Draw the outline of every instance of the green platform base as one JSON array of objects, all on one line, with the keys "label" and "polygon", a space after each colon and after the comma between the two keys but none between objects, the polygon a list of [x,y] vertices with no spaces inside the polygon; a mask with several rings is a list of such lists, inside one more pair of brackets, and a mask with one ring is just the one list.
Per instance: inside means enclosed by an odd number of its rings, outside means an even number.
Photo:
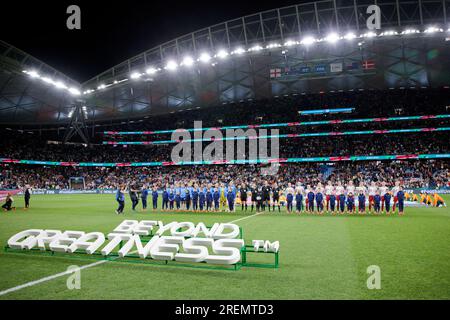
[{"label": "green platform base", "polygon": [[[81,260],[104,260],[113,262],[130,263],[137,263],[149,265],[159,266],[182,267],[202,269],[236,271],[244,267],[259,268],[279,268],[279,252],[275,253],[255,252],[252,246],[246,245],[241,250],[241,262],[231,265],[214,265],[203,262],[195,264],[186,263],[170,260],[141,259],[137,254],[131,254],[122,258],[116,253],[112,253],[107,256],[103,256],[101,253],[87,254],[84,250],[80,250],[73,254],[56,252],[49,250],[41,250],[36,248],[29,250],[23,250],[13,249],[7,246],[4,247],[4,251],[9,254],[25,254],[37,256],[55,257],[66,258]],[[274,263],[256,263],[248,262],[248,253],[262,254],[274,254]]]}]

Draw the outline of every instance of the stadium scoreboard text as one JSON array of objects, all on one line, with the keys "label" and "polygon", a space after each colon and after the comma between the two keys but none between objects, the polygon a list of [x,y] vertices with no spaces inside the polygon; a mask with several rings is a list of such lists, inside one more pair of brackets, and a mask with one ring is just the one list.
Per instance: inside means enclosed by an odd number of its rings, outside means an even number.
[{"label": "stadium scoreboard text", "polygon": [[262,253],[272,253],[276,255],[274,267],[278,267],[279,241],[253,240],[251,245],[246,245],[242,237],[242,230],[238,225],[230,223],[216,223],[209,227],[202,222],[195,224],[191,222],[176,222],[165,223],[161,221],[147,220],[140,221],[134,220],[124,220],[110,233],[106,235],[101,232],[66,231],[56,230],[32,229],[25,230],[14,235],[8,240],[5,250],[32,251],[48,251],[52,253],[100,255],[105,258],[112,256],[117,258],[132,257],[136,258],[191,263],[204,263],[216,265],[263,266],[268,265],[247,264],[247,252]]}]

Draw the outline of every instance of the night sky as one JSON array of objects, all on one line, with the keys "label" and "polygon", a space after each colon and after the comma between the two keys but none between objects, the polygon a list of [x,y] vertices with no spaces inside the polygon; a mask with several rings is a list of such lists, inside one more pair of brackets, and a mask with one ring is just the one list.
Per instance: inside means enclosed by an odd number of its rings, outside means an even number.
[{"label": "night sky", "polygon": [[[32,55],[78,81],[82,82],[133,56],[164,42],[193,31],[245,15],[284,6],[301,3],[301,0],[258,0],[196,1],[192,0],[176,1],[140,1],[134,0],[120,1],[90,0],[76,1],[58,0],[24,1],[16,0],[9,3],[2,1],[0,13],[0,38]],[[66,26],[67,15],[66,10],[70,4],[78,4],[81,9],[81,30],[68,30]]]}]

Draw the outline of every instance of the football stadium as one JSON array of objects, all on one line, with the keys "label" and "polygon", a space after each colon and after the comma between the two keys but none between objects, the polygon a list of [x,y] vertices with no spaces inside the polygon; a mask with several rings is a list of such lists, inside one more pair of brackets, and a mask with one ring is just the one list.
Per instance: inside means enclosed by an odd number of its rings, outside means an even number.
[{"label": "football stadium", "polygon": [[0,300],[92,300],[96,299],[197,300],[355,300],[450,300],[450,45],[450,0],[326,0],[290,5],[259,12],[223,21],[185,35],[180,26],[178,37],[140,53],[81,83],[11,43],[0,40],[0,245]]}]

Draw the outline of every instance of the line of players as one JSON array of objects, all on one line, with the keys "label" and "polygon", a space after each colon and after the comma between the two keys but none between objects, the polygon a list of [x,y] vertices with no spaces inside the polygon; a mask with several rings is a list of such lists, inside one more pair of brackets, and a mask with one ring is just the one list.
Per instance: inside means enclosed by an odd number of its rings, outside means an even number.
[{"label": "line of players", "polygon": [[[364,215],[367,211],[374,214],[387,214],[394,213],[398,207],[399,216],[404,214],[405,193],[399,182],[395,182],[395,185],[391,188],[387,187],[385,182],[378,183],[372,182],[367,188],[362,182],[356,187],[351,180],[344,186],[339,180],[335,187],[330,180],[324,187],[320,182],[315,188],[308,185],[305,189],[299,184],[294,188],[290,183],[286,190],[287,209],[289,213],[294,211],[293,204],[296,204],[295,211],[299,213],[302,212],[322,214],[324,213],[337,214],[353,214],[357,212]],[[366,202],[368,202],[368,210],[366,210]],[[393,200],[393,205],[391,209],[391,200]],[[305,206],[302,205],[304,200]]]},{"label": "line of players", "polygon": [[[315,213],[319,214],[328,213],[352,214],[357,212],[361,214],[366,213],[366,198],[368,201],[368,211],[375,214],[385,213],[391,214],[391,200],[393,200],[392,212],[395,212],[397,207],[400,215],[404,214],[404,206],[405,194],[398,181],[391,189],[384,182],[378,183],[373,182],[367,187],[362,183],[356,187],[351,180],[345,186],[339,181],[335,187],[330,180],[324,187],[320,182],[315,188],[309,185],[305,188],[299,183],[294,186],[290,183],[284,190],[275,183],[271,185],[266,181],[260,185],[253,184],[248,186],[244,184],[236,187],[232,181],[228,184],[205,185],[195,183],[191,184],[177,183],[173,185],[167,185],[162,192],[162,211],[221,211],[226,210],[234,213],[236,205],[241,205],[241,209],[259,212],[266,210],[270,211],[281,210],[281,206],[286,206],[288,213],[298,212]],[[116,211],[117,215],[123,213],[126,192],[128,192],[132,203],[132,209],[136,210],[141,198],[143,211],[147,209],[147,198],[151,197],[154,211],[158,208],[158,199],[160,195],[156,186],[151,189],[145,186],[141,189],[126,186],[122,186],[117,190],[116,197],[119,207]]]}]

